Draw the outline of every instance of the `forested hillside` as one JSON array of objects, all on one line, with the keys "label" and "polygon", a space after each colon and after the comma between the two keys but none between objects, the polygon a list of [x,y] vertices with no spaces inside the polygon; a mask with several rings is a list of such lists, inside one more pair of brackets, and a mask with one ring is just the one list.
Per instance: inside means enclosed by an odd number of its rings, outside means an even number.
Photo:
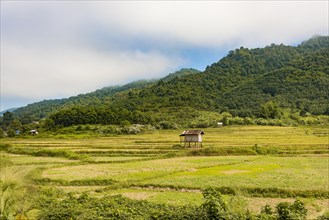
[{"label": "forested hillside", "polygon": [[264,118],[279,119],[287,109],[302,116],[309,115],[329,115],[329,36],[325,37],[315,37],[304,42],[300,46],[271,45],[264,48],[248,49],[243,47],[229,52],[227,56],[209,66],[202,72],[191,69],[184,69],[179,72],[169,75],[161,80],[145,81],[139,81],[123,86],[110,87],[101,89],[94,92],[65,99],[42,101],[14,111],[14,116],[20,119],[22,123],[47,118],[48,127],[87,124],[149,124],[156,125],[163,123],[190,126],[192,120],[203,115],[219,119],[221,113],[242,118]]},{"label": "forested hillside", "polygon": [[165,82],[161,81],[156,85],[148,89],[142,91],[136,98],[151,97],[157,107],[171,107],[176,106],[183,107],[191,107],[201,110],[228,111],[235,115],[243,116],[259,116],[261,107],[265,103],[272,100],[276,102],[282,107],[296,108],[301,110],[305,110],[313,114],[327,114],[328,109],[329,91],[329,75],[329,52],[328,54],[329,42],[328,37],[324,38],[313,39],[309,42],[305,42],[301,46],[295,47],[280,45],[274,45],[261,49],[251,49],[241,48],[234,51],[230,51],[226,57],[209,67],[202,73],[170,82]]},{"label": "forested hillside", "polygon": [[18,108],[14,113],[17,117],[24,118],[28,121],[39,120],[46,117],[51,113],[59,110],[60,109],[72,107],[77,105],[82,106],[95,105],[102,104],[109,104],[111,100],[110,101],[110,97],[117,93],[122,92],[127,90],[140,89],[152,84],[156,80],[149,80],[151,81],[144,80],[140,80],[121,86],[112,86],[103,88],[90,93],[77,95],[69,98],[50,100],[46,100],[39,102],[27,105],[26,107]]}]

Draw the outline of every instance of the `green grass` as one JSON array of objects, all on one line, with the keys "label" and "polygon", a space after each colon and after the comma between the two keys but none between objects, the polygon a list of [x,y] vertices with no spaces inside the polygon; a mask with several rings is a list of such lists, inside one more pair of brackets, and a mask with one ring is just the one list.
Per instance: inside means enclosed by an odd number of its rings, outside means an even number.
[{"label": "green grass", "polygon": [[260,157],[258,156],[256,160],[255,157],[243,157],[246,159],[254,159],[247,162],[230,165],[219,166],[215,166],[208,168],[203,168],[192,171],[178,172],[171,175],[155,179],[142,181],[145,184],[162,185],[166,186],[171,185],[177,185],[192,188],[213,186],[214,187],[227,187],[246,188],[250,187],[269,188],[275,187],[287,190],[291,189],[296,190],[323,190],[328,191],[329,185],[328,174],[328,158],[304,157],[270,157],[266,156]]},{"label": "green grass", "polygon": [[63,158],[47,157],[38,157],[25,155],[9,154],[2,154],[4,157],[10,159],[13,163],[17,165],[32,164],[59,164],[70,163],[73,161],[68,159]]},{"label": "green grass", "polygon": [[258,212],[257,207],[263,206],[268,202],[274,206],[280,201],[285,201],[293,198],[284,199],[279,197],[304,197],[313,201],[308,203],[308,207],[313,208],[313,216],[317,216],[329,209],[323,208],[328,200],[318,199],[323,197],[328,198],[329,192],[329,144],[328,128],[322,127],[285,127],[263,126],[228,126],[228,127],[204,129],[203,144],[203,149],[181,149],[172,147],[179,144],[179,135],[183,129],[179,130],[156,130],[152,133],[133,135],[121,135],[108,137],[68,138],[43,138],[37,137],[25,138],[3,139],[0,148],[1,158],[14,169],[26,168],[31,172],[39,168],[39,173],[33,176],[35,183],[47,187],[51,185],[59,187],[68,192],[80,193],[84,191],[93,191],[95,196],[102,196],[108,194],[121,194],[132,199],[141,199],[160,204],[184,205],[188,204],[197,205],[202,202],[202,196],[199,189],[210,186],[220,188],[225,194],[226,200],[239,207],[238,200],[247,204],[250,209]]},{"label": "green grass", "polygon": [[[204,147],[251,146],[257,144],[261,146],[294,147],[300,148],[311,147],[322,147],[327,148],[328,142],[328,129],[324,127],[286,127],[264,126],[230,126],[219,128],[210,128],[204,129],[205,133],[203,138],[204,142]],[[59,148],[66,147],[70,148],[74,147],[83,148],[127,149],[170,149],[173,144],[179,143],[179,135],[183,129],[179,130],[157,130],[150,134],[128,135],[122,135],[111,137],[78,139],[70,138],[66,139],[46,138],[24,139],[6,139],[5,143],[11,143],[17,146],[44,147],[42,148],[52,147]]]},{"label": "green grass", "polygon": [[[125,182],[130,181],[136,182],[146,180],[144,179],[157,178],[166,175],[172,174],[176,172],[181,172],[191,170],[198,168],[222,165],[226,164],[239,163],[243,162],[247,159],[243,157],[182,157],[180,158],[158,159],[155,160],[132,162],[121,164],[122,163],[114,164],[90,164],[56,168],[46,170],[43,177],[55,179],[74,180],[79,179],[83,179],[87,177],[97,178],[101,177],[105,177]],[[251,160],[255,158],[247,158]]]},{"label": "green grass", "polygon": [[329,173],[328,166],[328,158],[324,157],[283,157],[261,156],[227,156],[225,157],[185,157],[153,160],[147,161],[130,162],[122,164],[93,164],[54,168],[50,168],[44,172],[43,177],[52,179],[71,180],[81,180],[87,178],[107,178],[122,182],[128,182],[141,185],[168,186],[186,188],[223,187],[246,188],[276,188],[288,190],[315,190],[328,191],[329,183],[327,173]]}]

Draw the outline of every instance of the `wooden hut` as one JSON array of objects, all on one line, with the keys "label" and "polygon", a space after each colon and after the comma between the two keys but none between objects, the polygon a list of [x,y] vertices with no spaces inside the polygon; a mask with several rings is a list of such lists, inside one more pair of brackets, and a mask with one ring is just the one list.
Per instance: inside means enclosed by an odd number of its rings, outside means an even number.
[{"label": "wooden hut", "polygon": [[30,130],[30,134],[33,135],[37,135],[38,133],[38,131],[36,130]]},{"label": "wooden hut", "polygon": [[204,131],[202,130],[185,130],[185,132],[184,130],[180,136],[180,142],[184,142],[184,147],[189,146],[187,147],[191,147],[191,142],[192,144],[192,148],[194,143],[194,147],[202,147],[202,136],[204,133]]}]

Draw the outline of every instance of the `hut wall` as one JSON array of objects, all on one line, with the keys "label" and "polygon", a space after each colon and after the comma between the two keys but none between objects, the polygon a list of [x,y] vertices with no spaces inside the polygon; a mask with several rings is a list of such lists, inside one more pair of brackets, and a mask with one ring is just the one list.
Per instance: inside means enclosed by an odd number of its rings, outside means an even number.
[{"label": "hut wall", "polygon": [[185,141],[188,142],[202,142],[202,138],[201,135],[186,135],[185,137]]},{"label": "hut wall", "polygon": [[198,136],[198,142],[202,142],[202,135],[200,133]]}]

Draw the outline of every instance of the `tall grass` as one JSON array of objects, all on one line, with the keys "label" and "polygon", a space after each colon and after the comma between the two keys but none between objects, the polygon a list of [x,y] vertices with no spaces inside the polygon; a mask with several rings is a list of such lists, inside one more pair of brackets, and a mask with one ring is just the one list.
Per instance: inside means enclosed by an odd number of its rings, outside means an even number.
[{"label": "tall grass", "polygon": [[29,183],[27,176],[30,170],[26,168],[21,168],[11,166],[7,167],[0,167],[0,189],[1,187],[0,196],[0,219],[30,219],[29,211],[31,210],[31,205],[32,205],[30,200],[33,195],[35,191],[35,186]]}]

